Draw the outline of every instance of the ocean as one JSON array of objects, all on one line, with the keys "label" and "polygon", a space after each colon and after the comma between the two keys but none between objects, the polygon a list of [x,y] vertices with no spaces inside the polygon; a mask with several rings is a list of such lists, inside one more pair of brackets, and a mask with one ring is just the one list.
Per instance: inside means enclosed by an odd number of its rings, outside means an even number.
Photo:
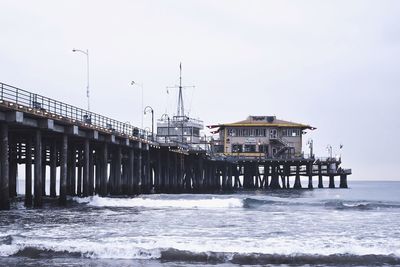
[{"label": "ocean", "polygon": [[58,207],[56,202],[48,201],[42,209],[26,209],[21,201],[13,201],[11,211],[0,211],[0,266],[212,266],[244,266],[248,265],[283,266],[400,266],[400,182],[364,182],[350,181],[348,189],[280,190],[239,191],[222,194],[165,194],[143,195],[132,198],[101,198],[97,196],[86,198],[70,198],[66,207]]}]

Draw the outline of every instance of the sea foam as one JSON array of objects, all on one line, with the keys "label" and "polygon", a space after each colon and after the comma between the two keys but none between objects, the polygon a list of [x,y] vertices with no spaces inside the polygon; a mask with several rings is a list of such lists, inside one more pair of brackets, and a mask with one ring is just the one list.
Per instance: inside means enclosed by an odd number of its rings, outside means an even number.
[{"label": "sea foam", "polygon": [[182,208],[187,209],[196,208],[200,209],[219,208],[239,208],[243,207],[243,200],[238,198],[214,198],[192,199],[164,199],[144,198],[140,197],[134,198],[114,198],[94,196],[93,197],[79,198],[76,197],[72,199],[79,203],[86,204],[90,206],[99,207],[134,207],[157,208]]}]

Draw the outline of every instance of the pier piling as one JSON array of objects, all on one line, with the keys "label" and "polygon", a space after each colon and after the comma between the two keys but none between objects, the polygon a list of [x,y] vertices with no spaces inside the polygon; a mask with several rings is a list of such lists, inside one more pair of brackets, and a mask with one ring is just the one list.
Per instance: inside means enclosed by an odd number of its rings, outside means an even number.
[{"label": "pier piling", "polygon": [[66,203],[67,187],[67,172],[68,168],[67,164],[68,158],[68,136],[64,133],[62,137],[62,142],[60,154],[60,172],[59,193],[59,202],[61,205],[65,205]]},{"label": "pier piling", "polygon": [[25,156],[25,206],[30,207],[32,204],[32,138],[29,136],[26,137]]},{"label": "pier piling", "polygon": [[34,166],[34,206],[37,207],[41,207],[42,205],[42,178],[43,180],[42,173],[42,138],[41,131],[36,129],[35,134],[35,154],[34,161],[35,159]]},{"label": "pier piling", "polygon": [[9,183],[9,170],[8,159],[9,155],[8,148],[9,150],[8,133],[8,125],[5,123],[1,123],[0,128],[0,136],[1,140],[0,147],[0,164],[1,168],[0,187],[0,210],[6,210],[10,209]]}]

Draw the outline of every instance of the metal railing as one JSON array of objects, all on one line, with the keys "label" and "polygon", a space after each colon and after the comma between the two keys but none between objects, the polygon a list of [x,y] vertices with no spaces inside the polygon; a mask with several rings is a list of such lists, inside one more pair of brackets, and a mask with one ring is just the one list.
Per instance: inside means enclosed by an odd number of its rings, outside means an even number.
[{"label": "metal railing", "polygon": [[88,111],[65,103],[37,94],[12,86],[0,82],[0,100],[14,103],[18,106],[26,107],[39,113],[56,115],[58,119],[66,119],[73,123],[81,123],[86,126],[93,126],[105,131],[129,136],[133,136],[147,140],[151,140],[152,136],[150,132],[140,129],[129,124],[118,121],[99,114]]}]

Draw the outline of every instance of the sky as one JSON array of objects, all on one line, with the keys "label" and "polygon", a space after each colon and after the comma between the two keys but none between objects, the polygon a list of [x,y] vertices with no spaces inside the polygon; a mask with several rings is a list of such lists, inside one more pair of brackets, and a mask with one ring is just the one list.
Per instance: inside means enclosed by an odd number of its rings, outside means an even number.
[{"label": "sky", "polygon": [[[182,62],[184,85],[195,85],[184,90],[185,109],[191,117],[202,119],[206,125],[239,121],[250,115],[274,115],[281,119],[312,125],[318,129],[305,135],[303,140],[313,139],[315,154],[320,157],[327,157],[327,145],[333,146],[334,154],[341,154],[344,167],[354,170],[351,179],[368,180],[400,180],[398,169],[400,161],[400,87],[400,1],[376,0],[293,1],[215,0],[78,1],[74,0],[62,1],[30,1],[0,0],[0,82],[50,97],[82,108],[86,108],[86,59],[83,54],[71,52],[73,48],[89,51],[91,111],[140,126],[142,117],[142,95],[140,86],[131,85],[131,80],[143,85],[143,105],[153,107],[156,120],[164,113],[176,114],[177,90],[165,88],[179,83],[179,63]],[[151,127],[151,116],[145,115],[143,127]]]}]

